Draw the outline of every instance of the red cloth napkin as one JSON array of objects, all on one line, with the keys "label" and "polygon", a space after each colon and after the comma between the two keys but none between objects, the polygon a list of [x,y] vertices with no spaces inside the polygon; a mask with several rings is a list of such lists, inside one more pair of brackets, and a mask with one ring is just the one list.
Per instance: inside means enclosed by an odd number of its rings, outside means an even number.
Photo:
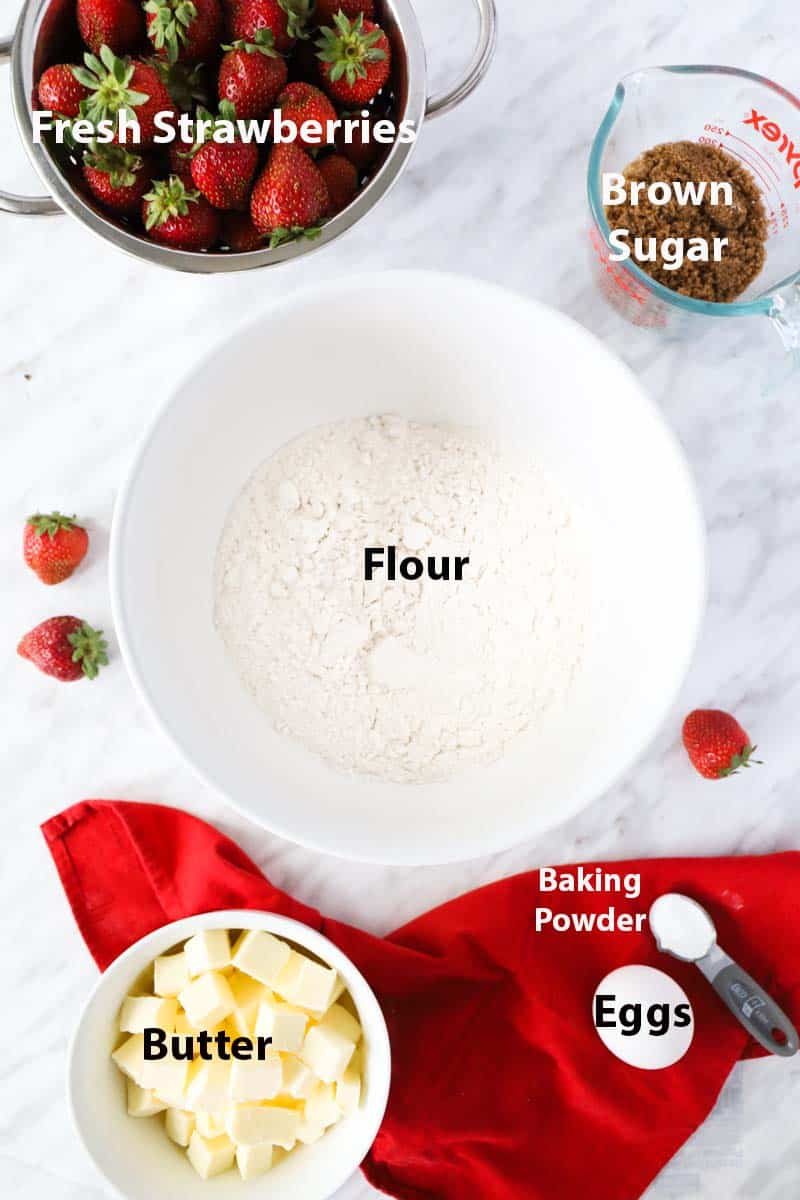
[{"label": "red cloth napkin", "polygon": [[[382,940],[322,916],[274,887],[234,843],[201,820],[175,809],[110,801],[81,802],[43,825],[43,830],[83,937],[101,970],[138,938],[168,922],[199,912],[240,907],[280,912],[321,930],[357,964],[379,996],[389,1025],[393,1054],[393,1081],[387,1116],[362,1170],[377,1188],[410,1200],[635,1200],[710,1111],[731,1069],[741,1057],[758,1052],[694,967],[661,956],[646,928],[642,933],[534,933],[533,910],[540,904],[570,912],[600,911],[613,901],[619,911],[643,912],[662,891],[682,890],[706,905],[717,925],[720,943],[769,989],[796,1022],[800,1014],[799,853],[720,859],[655,860],[608,865],[610,869],[641,873],[642,895],[632,903],[622,895],[540,894],[538,871],[503,880],[441,906]],[[602,1045],[590,1021],[594,988],[610,970],[630,962],[658,965],[676,977],[693,1002],[696,1025],[694,1044],[681,1062],[659,1072],[636,1071],[616,1059]]]}]

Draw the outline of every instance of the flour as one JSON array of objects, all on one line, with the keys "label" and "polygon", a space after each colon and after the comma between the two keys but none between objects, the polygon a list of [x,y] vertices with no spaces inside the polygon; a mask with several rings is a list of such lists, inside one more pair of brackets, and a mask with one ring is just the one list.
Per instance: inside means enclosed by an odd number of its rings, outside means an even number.
[{"label": "flour", "polygon": [[[216,624],[247,688],[278,730],[297,739],[341,770],[414,783],[442,780],[466,768],[489,763],[563,706],[582,660],[589,581],[580,533],[564,498],[536,464],[500,451],[485,435],[473,429],[411,423],[392,415],[317,426],[282,448],[256,471],[232,507],[218,550],[216,580]],[[462,580],[387,578],[385,570],[365,581],[365,548],[396,545],[398,557],[468,556]]]}]

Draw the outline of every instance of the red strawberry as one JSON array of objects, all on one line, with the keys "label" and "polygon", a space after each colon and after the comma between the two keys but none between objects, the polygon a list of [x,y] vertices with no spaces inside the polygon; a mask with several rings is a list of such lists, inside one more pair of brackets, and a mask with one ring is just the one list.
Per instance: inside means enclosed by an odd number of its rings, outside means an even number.
[{"label": "red strawberry", "polygon": [[359,189],[359,178],[356,166],[342,155],[334,154],[321,160],[317,165],[327,187],[329,195],[329,204],[326,216],[333,216],[347,207],[355,197]]},{"label": "red strawberry", "polygon": [[262,31],[257,42],[238,41],[228,48],[220,66],[218,81],[218,93],[221,101],[227,101],[234,104],[239,119],[253,119],[262,117],[271,109],[288,78],[288,72],[285,60],[274,49],[273,40],[269,31]]},{"label": "red strawberry", "polygon": [[[343,126],[337,131],[335,141],[336,149],[353,163],[362,173],[375,161],[382,147],[372,136],[372,127],[374,123],[371,117],[365,117],[360,113],[342,113]],[[348,141],[345,128],[347,121],[352,122]],[[369,136],[364,133],[365,123]]]},{"label": "red strawberry", "polygon": [[95,146],[84,155],[83,172],[88,186],[97,200],[107,208],[122,214],[129,214],[137,211],[144,196],[151,184],[153,173],[152,164],[142,157],[129,152],[119,145]]},{"label": "red strawberry", "polygon": [[224,26],[222,9],[218,0],[145,0],[144,9],[146,15],[148,36],[159,54],[170,62],[207,62],[218,57]]},{"label": "red strawberry", "polygon": [[152,191],[143,198],[142,215],[147,233],[152,239],[177,249],[193,251],[203,251],[211,249],[219,239],[221,224],[220,213],[196,192],[188,191],[178,176],[171,176],[169,180],[155,182]]},{"label": "red strawberry", "polygon": [[232,35],[237,40],[254,42],[260,29],[272,32],[275,48],[282,53],[290,53],[297,39],[306,36],[305,29],[312,7],[312,0],[241,0],[233,8],[231,18]]},{"label": "red strawberry", "polygon": [[695,710],[688,715],[684,723],[682,733],[683,742],[692,763],[699,773],[709,779],[717,779],[734,774],[742,767],[746,768],[759,761],[752,758],[756,748],[738,722],[728,713],[718,710]]},{"label": "red strawberry", "polygon": [[86,529],[77,524],[74,516],[68,517],[57,511],[49,514],[35,514],[28,518],[24,529],[23,552],[25,562],[45,584],[52,585],[59,583],[71,576],[87,553],[89,541]]},{"label": "red strawberry", "polygon": [[223,219],[223,240],[229,247],[231,251],[241,253],[262,249],[265,245],[265,236],[255,226],[249,213],[237,212],[227,212]]},{"label": "red strawberry", "polygon": [[108,664],[107,645],[100,631],[94,630],[90,625],[73,616],[60,616],[47,619],[27,633],[18,644],[17,654],[30,661],[44,673],[62,681],[73,681],[86,677],[93,680],[97,675],[99,668]]},{"label": "red strawberry", "polygon": [[349,19],[357,18],[360,13],[367,19],[373,19],[375,14],[374,0],[317,0],[314,12],[314,20],[317,25],[328,25],[333,22],[338,12],[342,11]]},{"label": "red strawberry", "polygon": [[[208,128],[206,141],[194,149],[191,170],[193,183],[215,208],[225,210],[243,210],[247,208],[253,180],[258,166],[259,151],[256,144],[239,140],[229,143],[219,143],[213,140],[214,124]],[[220,117],[226,121],[236,120],[236,109],[228,102],[223,102],[220,107]],[[200,109],[199,118],[208,119],[211,115]]]},{"label": "red strawberry", "polygon": [[88,89],[75,78],[73,65],[55,65],[46,70],[39,81],[38,90],[38,101],[41,109],[60,114],[69,118],[78,117],[80,104],[89,94]]},{"label": "red strawberry", "polygon": [[260,232],[271,235],[270,246],[274,247],[299,236],[313,236],[318,233],[317,224],[327,211],[329,199],[325,182],[317,167],[305,151],[293,144],[274,145],[267,163],[254,188],[251,199],[251,214],[254,225]]},{"label": "red strawberry", "polygon": [[[277,103],[285,120],[293,122],[298,132],[297,144],[312,148],[327,144],[334,139],[327,136],[328,124],[337,122],[337,112],[325,94],[311,84],[304,82],[294,82],[287,85],[279,95]],[[321,128],[316,139],[303,137],[302,132],[303,123],[312,121],[318,123]]]},{"label": "red strawberry", "polygon": [[118,58],[104,45],[98,58],[88,53],[85,57],[85,67],[75,69],[76,78],[88,88],[91,94],[84,104],[85,116],[95,123],[105,119],[114,120],[122,109],[132,109],[138,120],[141,146],[151,146],[158,131],[154,119],[161,112],[176,117],[175,105],[155,66],[145,62]]},{"label": "red strawberry", "polygon": [[359,15],[352,21],[341,11],[334,19],[333,27],[322,28],[316,44],[326,87],[330,95],[340,103],[349,106],[357,106],[370,102],[387,82],[391,67],[391,50],[387,36],[379,26]]},{"label": "red strawberry", "polygon": [[143,37],[144,25],[140,4],[135,0],[77,0],[76,14],[81,37],[92,52],[98,53],[103,45],[107,45],[115,54],[121,55],[135,49]]}]

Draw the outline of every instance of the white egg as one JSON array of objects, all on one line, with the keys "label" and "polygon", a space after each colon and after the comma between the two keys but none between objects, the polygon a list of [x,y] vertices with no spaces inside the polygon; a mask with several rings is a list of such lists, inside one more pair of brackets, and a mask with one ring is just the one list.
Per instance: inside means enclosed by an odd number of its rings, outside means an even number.
[{"label": "white egg", "polygon": [[618,968],[605,977],[595,991],[592,1007],[592,1018],[599,1037],[610,1051],[623,1062],[640,1069],[657,1070],[673,1065],[685,1055],[692,1043],[694,1032],[694,1015],[689,1000],[682,988],[667,974],[650,966],[634,964]]}]

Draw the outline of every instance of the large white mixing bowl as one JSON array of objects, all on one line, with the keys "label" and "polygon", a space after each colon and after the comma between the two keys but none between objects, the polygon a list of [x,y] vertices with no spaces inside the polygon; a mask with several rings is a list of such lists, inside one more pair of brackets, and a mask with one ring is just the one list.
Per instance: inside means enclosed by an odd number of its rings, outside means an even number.
[{"label": "large white mixing bowl", "polygon": [[[689,470],[676,439],[633,375],[590,334],[556,311],[481,281],[410,270],[351,278],[295,294],[201,362],[163,408],[140,448],[117,505],[111,548],[111,583],[118,638],[131,676],[157,721],[201,776],[239,810],[288,839],[341,856],[387,863],[441,863],[498,851],[567,819],[617,780],[641,754],[671,709],[690,662],[705,605],[706,573],[703,524]],[[246,692],[213,626],[213,568],[218,541],[230,505],[254,469],[285,442],[315,424],[391,411],[415,420],[472,424],[531,447],[556,479],[591,514],[593,590],[589,654],[565,712],[529,747],[444,784],[404,785],[341,775],[298,745],[276,734]]]}]

